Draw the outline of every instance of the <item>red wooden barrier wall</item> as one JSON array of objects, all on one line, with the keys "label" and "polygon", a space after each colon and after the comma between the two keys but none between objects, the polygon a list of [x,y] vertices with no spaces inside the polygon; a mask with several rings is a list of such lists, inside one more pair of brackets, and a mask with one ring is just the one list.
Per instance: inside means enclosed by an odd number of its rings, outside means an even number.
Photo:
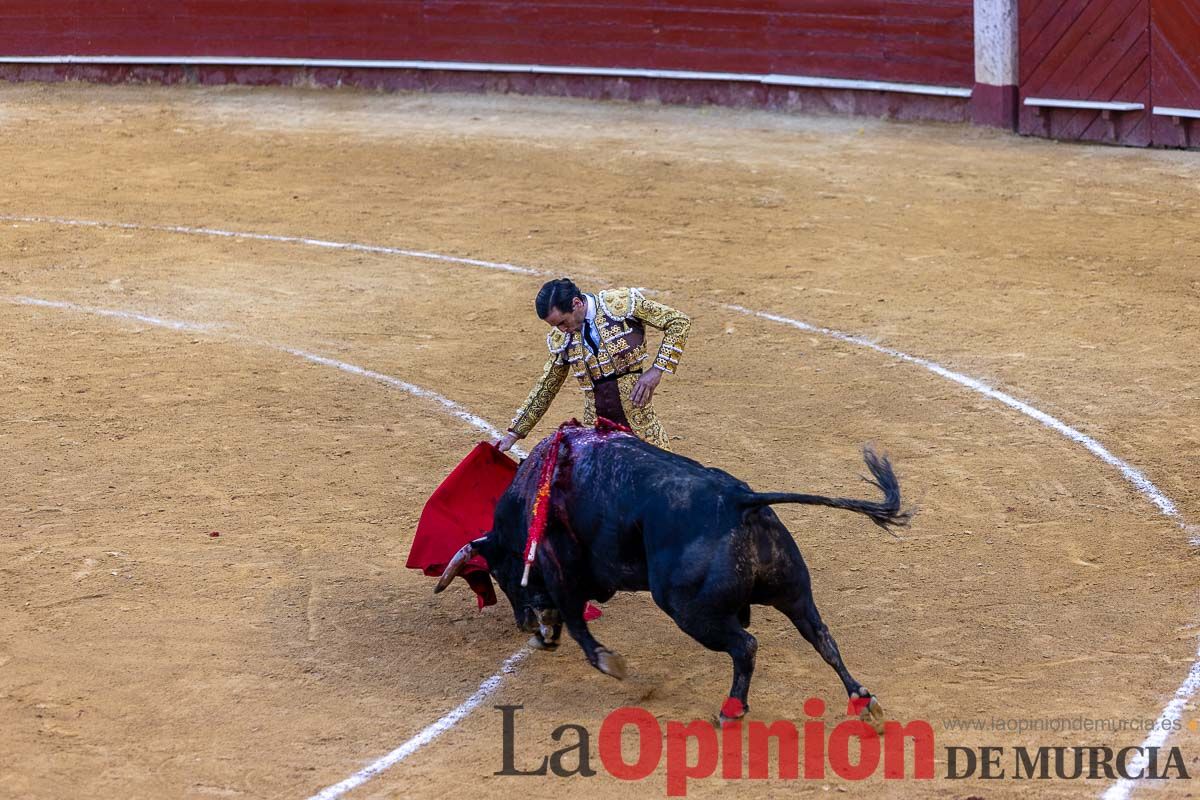
[{"label": "red wooden barrier wall", "polygon": [[257,56],[299,58],[455,61],[787,74],[881,80],[965,87],[973,85],[972,0],[657,0],[637,3],[608,0],[225,0],[123,0],[1,0],[0,5],[0,55]]},{"label": "red wooden barrier wall", "polygon": [[[1149,5],[1147,0],[1020,0],[1020,107],[1019,128],[1022,133],[1068,139],[1098,140],[1143,145],[1150,143],[1150,82]],[[1113,113],[1108,120],[1099,111],[1036,110],[1022,104],[1029,97],[1093,101],[1119,101],[1145,104],[1144,111]]]},{"label": "red wooden barrier wall", "polygon": [[[1020,107],[1019,129],[1022,133],[1066,139],[1100,140],[1132,145],[1188,146],[1200,144],[1200,119],[1152,113],[1155,107],[1189,109],[1200,115],[1200,0],[1020,0]],[[1036,110],[1023,104],[1030,98],[1133,102],[1145,105],[1143,110],[1104,114],[1094,110]]]},{"label": "red wooden barrier wall", "polygon": [[[1151,0],[1151,96],[1154,106],[1189,109],[1200,112],[1200,0]],[[1200,120],[1174,119],[1165,115],[1153,115],[1152,139],[1154,143],[1171,146],[1200,146]]]}]

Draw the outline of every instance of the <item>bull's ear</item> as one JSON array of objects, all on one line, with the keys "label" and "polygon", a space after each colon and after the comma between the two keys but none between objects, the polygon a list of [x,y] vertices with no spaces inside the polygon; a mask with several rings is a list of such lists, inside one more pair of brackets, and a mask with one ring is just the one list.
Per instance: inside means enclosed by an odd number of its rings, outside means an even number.
[{"label": "bull's ear", "polygon": [[453,557],[447,566],[434,589],[434,594],[442,592],[465,567],[467,563],[475,554],[475,542],[471,542],[461,548]]}]

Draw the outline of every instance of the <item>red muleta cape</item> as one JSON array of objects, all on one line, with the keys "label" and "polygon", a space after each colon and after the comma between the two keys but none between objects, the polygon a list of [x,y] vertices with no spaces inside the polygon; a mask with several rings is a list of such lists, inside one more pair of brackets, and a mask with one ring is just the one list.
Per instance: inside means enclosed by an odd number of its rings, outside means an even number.
[{"label": "red muleta cape", "polygon": [[[491,530],[496,505],[515,477],[519,465],[488,442],[480,442],[432,493],[422,512],[405,567],[421,570],[427,576],[440,577],[454,555],[461,547]],[[497,600],[486,562],[482,557],[476,556],[467,563],[462,575],[476,594],[479,608],[495,604]],[[585,621],[600,617],[600,610],[589,603],[585,611]]]},{"label": "red muleta cape", "polygon": [[[418,524],[406,567],[421,570],[426,576],[440,577],[453,556],[461,547],[491,530],[495,507],[515,476],[518,465],[488,442],[480,442],[437,488],[426,503]],[[462,575],[476,593],[479,608],[497,603],[485,560],[477,555],[468,562]]]}]

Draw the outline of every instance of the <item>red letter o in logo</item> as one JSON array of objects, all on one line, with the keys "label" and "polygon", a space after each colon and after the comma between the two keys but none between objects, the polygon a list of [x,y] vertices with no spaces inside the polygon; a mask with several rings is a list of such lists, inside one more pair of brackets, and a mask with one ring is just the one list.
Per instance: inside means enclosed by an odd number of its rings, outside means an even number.
[{"label": "red letter o in logo", "polygon": [[[879,736],[869,724],[861,721],[844,721],[834,728],[828,744],[830,766],[837,775],[848,780],[863,780],[871,776],[878,767],[881,749]],[[849,742],[851,737],[857,737],[860,743],[859,754],[859,763],[855,765],[850,763]]]},{"label": "red letter o in logo", "polygon": [[[631,781],[645,779],[656,769],[660,761],[663,747],[661,729],[655,717],[644,709],[636,707],[622,707],[609,714],[602,723],[599,735],[599,754],[602,765],[611,775],[621,780]],[[628,725],[634,725],[638,731],[638,760],[632,764],[627,764],[623,759],[621,742],[623,729]]]}]

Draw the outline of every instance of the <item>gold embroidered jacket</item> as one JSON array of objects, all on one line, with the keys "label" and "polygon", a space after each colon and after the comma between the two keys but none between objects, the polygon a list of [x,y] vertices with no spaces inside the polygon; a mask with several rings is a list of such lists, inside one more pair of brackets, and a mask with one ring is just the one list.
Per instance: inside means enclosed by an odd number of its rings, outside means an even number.
[{"label": "gold embroidered jacket", "polygon": [[646,367],[645,324],[663,331],[663,340],[651,365],[673,374],[683,351],[690,328],[690,319],[680,311],[646,298],[635,287],[603,291],[591,296],[596,302],[595,323],[599,333],[599,353],[595,354],[583,343],[582,332],[568,333],[553,329],[547,337],[549,356],[541,375],[508,429],[522,437],[528,434],[547,410],[569,373],[578,379],[582,392],[593,392],[593,381],[638,371]]}]

